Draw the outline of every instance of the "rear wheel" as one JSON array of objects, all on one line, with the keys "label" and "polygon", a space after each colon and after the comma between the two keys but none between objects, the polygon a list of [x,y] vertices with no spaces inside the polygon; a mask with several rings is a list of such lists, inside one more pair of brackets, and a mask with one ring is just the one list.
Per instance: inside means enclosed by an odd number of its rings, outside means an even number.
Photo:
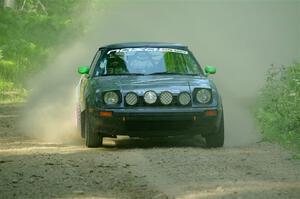
[{"label": "rear wheel", "polygon": [[103,138],[99,132],[97,130],[92,118],[91,117],[87,111],[86,110],[85,119],[85,132],[86,146],[90,148],[93,148],[102,146]]},{"label": "rear wheel", "polygon": [[222,116],[221,122],[219,127],[217,131],[212,134],[210,134],[205,137],[206,141],[207,148],[208,146],[209,148],[216,147],[222,147],[224,144],[224,117]]}]

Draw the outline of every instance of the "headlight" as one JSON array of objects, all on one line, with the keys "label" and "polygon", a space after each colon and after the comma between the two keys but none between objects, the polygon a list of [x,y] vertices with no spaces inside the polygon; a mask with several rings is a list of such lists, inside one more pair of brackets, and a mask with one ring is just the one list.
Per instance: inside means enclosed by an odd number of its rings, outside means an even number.
[{"label": "headlight", "polygon": [[108,105],[113,105],[118,103],[119,101],[119,97],[117,93],[112,91],[108,91],[110,92],[106,92],[104,95],[104,102]]},{"label": "headlight", "polygon": [[173,97],[171,93],[166,91],[165,91],[161,93],[159,97],[160,98],[160,102],[164,105],[168,105],[172,103],[173,99]]},{"label": "headlight", "polygon": [[144,95],[144,99],[146,103],[150,104],[154,104],[156,102],[157,98],[157,96],[155,92],[153,91],[147,91]]},{"label": "headlight", "polygon": [[184,106],[189,104],[191,100],[190,94],[186,92],[183,92],[179,94],[178,100],[180,104]]},{"label": "headlight", "polygon": [[198,102],[203,104],[208,103],[211,99],[211,94],[210,90],[206,89],[200,89],[198,90],[197,90],[196,94],[196,98]]},{"label": "headlight", "polygon": [[136,104],[137,104],[138,100],[138,98],[137,94],[136,94],[132,92],[130,93],[128,93],[125,98],[125,100],[127,104],[132,106]]}]

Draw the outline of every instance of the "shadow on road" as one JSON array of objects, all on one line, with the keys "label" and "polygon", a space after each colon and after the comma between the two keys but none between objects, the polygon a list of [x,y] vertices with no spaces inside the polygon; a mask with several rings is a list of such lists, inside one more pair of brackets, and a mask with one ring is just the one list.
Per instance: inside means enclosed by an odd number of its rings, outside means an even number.
[{"label": "shadow on road", "polygon": [[191,137],[184,137],[180,136],[176,137],[151,138],[130,138],[126,136],[118,136],[118,138],[117,139],[113,138],[104,138],[104,142],[103,147],[106,148],[124,149],[145,148],[155,148],[184,147],[196,147],[205,148],[205,142],[203,138],[199,136]]}]

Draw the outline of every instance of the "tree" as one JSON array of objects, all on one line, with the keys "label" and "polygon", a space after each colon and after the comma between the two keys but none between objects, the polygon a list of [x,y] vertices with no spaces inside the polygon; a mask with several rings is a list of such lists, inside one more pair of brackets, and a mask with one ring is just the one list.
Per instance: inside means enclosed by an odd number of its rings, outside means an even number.
[{"label": "tree", "polygon": [[13,9],[15,8],[15,0],[4,0],[4,6],[2,7],[7,8],[5,7]]}]

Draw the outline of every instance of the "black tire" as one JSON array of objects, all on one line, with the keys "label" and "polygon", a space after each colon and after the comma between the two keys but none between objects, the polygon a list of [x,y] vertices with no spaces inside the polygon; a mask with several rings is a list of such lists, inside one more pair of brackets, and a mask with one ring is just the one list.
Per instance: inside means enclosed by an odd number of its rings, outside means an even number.
[{"label": "black tire", "polygon": [[210,148],[223,147],[224,143],[224,117],[222,116],[221,122],[219,127],[217,131],[215,133],[208,135],[205,137],[206,141],[207,148],[208,147]]},{"label": "black tire", "polygon": [[94,148],[102,146],[103,141],[103,137],[101,136],[100,132],[98,132],[94,124],[93,123],[91,116],[86,111],[85,118],[85,134],[86,146],[90,148]]}]

